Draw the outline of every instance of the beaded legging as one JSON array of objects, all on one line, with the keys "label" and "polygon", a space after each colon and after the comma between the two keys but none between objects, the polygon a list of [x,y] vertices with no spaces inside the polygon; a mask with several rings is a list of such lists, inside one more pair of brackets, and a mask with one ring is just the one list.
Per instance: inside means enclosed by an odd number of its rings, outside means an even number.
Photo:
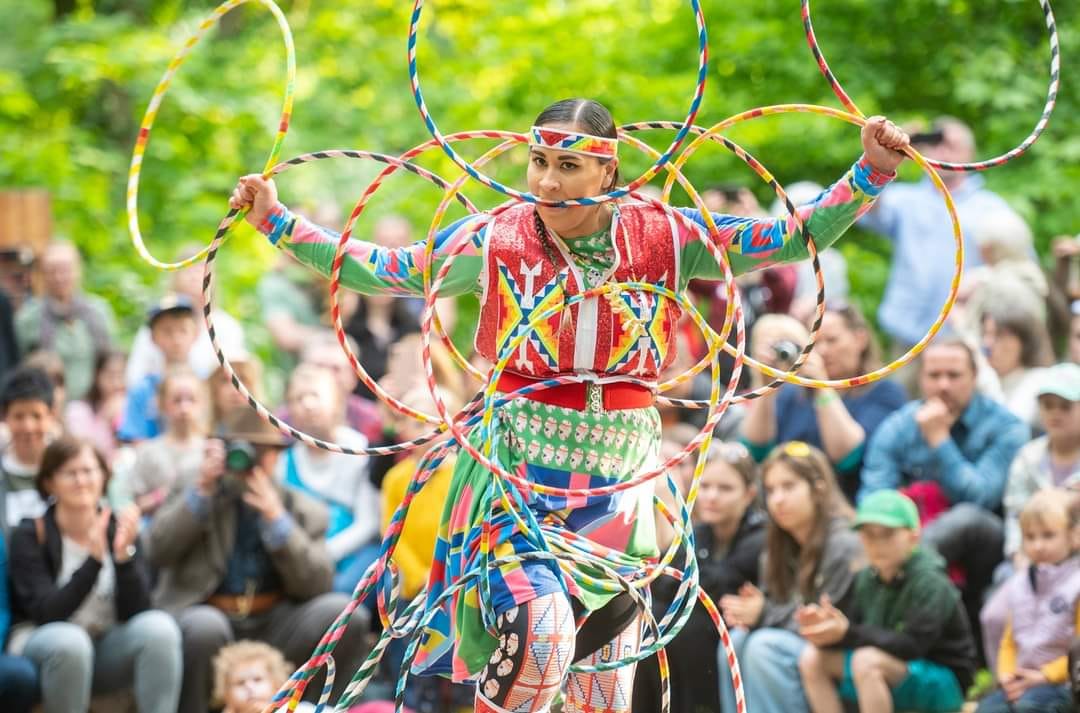
[{"label": "beaded legging", "polygon": [[[566,596],[559,593],[546,595],[499,615],[496,622],[500,631],[499,644],[481,675],[477,688],[475,713],[546,713],[565,683],[563,713],[628,713],[630,709],[634,665],[594,674],[566,673],[574,660],[575,628],[573,610]],[[618,660],[638,652],[641,636],[641,621],[638,617],[611,641],[578,662],[591,665]]]}]

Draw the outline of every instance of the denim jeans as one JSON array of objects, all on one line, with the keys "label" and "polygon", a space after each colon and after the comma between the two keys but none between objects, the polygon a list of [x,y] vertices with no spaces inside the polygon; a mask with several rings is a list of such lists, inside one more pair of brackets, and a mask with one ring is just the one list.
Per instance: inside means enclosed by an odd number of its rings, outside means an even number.
[{"label": "denim jeans", "polygon": [[36,669],[33,663],[25,657],[0,654],[0,699],[7,713],[30,713],[32,707],[38,698],[38,678]]},{"label": "denim jeans", "polygon": [[[810,713],[798,668],[798,659],[807,642],[796,634],[785,629],[765,628],[748,633],[742,630],[732,631],[732,639],[741,672],[746,700],[746,710],[755,713]],[[726,713],[733,713],[737,710],[731,677],[722,645],[718,650],[718,661],[722,710]]]},{"label": "denim jeans", "polygon": [[107,692],[129,688],[133,689],[138,713],[175,713],[179,699],[182,673],[180,632],[173,618],[161,611],[148,610],[114,626],[100,638],[93,640],[80,626],[66,622],[54,622],[36,628],[30,635],[23,654],[38,666],[41,682],[43,710],[47,713],[68,713],[87,710],[92,691]]},{"label": "denim jeans", "polygon": [[1007,700],[1003,691],[999,689],[980,701],[976,713],[1066,713],[1070,710],[1071,700],[1068,687],[1064,685],[1043,685],[1031,688],[1024,692],[1020,699],[1010,704]]}]

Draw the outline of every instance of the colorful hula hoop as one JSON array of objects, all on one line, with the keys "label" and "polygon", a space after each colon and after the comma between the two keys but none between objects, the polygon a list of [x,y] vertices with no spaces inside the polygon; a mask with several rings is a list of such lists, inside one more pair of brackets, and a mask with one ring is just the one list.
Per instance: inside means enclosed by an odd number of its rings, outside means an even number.
[{"label": "colorful hula hoop", "polygon": [[[408,30],[409,71],[412,94],[431,139],[397,156],[354,150],[319,151],[277,163],[293,106],[296,53],[286,18],[273,0],[256,0],[275,16],[285,44],[287,69],[282,114],[263,174],[266,178],[311,161],[335,158],[370,160],[386,164],[360,196],[339,239],[330,274],[330,301],[334,331],[357,377],[394,411],[433,426],[427,434],[401,443],[356,450],[315,438],[276,418],[241,382],[218,342],[212,311],[213,261],[242,211],[232,210],[222,219],[210,244],[193,257],[174,263],[160,262],[148,252],[138,225],[137,200],[141,169],[153,124],[169,85],[190,51],[224,14],[249,0],[227,0],[206,17],[168,65],[149,102],[133,151],[127,195],[129,229],[138,255],[161,270],[178,270],[205,258],[203,287],[204,315],[213,348],[231,383],[263,419],[282,432],[311,447],[352,455],[391,455],[424,445],[447,433],[449,439],[433,446],[424,456],[388,526],[378,557],[359,582],[349,603],[329,627],[313,653],[274,697],[273,710],[287,701],[293,711],[313,676],[325,665],[327,676],[316,710],[326,707],[337,675],[333,653],[360,602],[373,593],[383,632],[372,651],[352,676],[338,707],[356,702],[393,638],[410,638],[396,692],[397,710],[401,708],[408,671],[424,628],[440,604],[467,586],[476,586],[486,626],[495,628],[490,604],[490,573],[504,564],[529,560],[556,561],[564,583],[573,576],[610,593],[625,592],[644,605],[643,589],[662,575],[679,581],[673,601],[658,621],[645,606],[647,634],[637,655],[594,666],[574,665],[573,672],[594,673],[632,664],[656,653],[660,664],[663,712],[669,710],[670,684],[664,646],[676,636],[700,600],[719,632],[735,690],[738,713],[746,711],[742,680],[731,638],[715,605],[699,585],[691,519],[715,426],[731,404],[756,398],[786,382],[816,388],[849,388],[884,378],[915,358],[941,328],[957,297],[964,255],[958,212],[936,169],[974,172],[1000,165],[1024,153],[1042,135],[1055,105],[1060,73],[1058,34],[1049,0],[1040,0],[1049,33],[1051,79],[1044,111],[1031,134],[1006,154],[973,163],[953,164],[928,160],[913,149],[905,152],[928,176],[945,201],[957,247],[955,269],[947,300],[925,336],[903,355],[880,369],[848,379],[810,380],[797,374],[814,345],[825,309],[825,286],[815,243],[783,189],[762,163],[721,133],[736,124],[767,116],[791,113],[817,114],[863,126],[867,121],[831,71],[813,31],[809,0],[801,0],[806,38],[822,73],[846,111],[808,104],[783,104],[744,111],[705,129],[694,124],[704,94],[708,49],[705,22],[699,0],[691,0],[699,43],[697,84],[685,120],[643,122],[621,126],[619,138],[655,160],[651,167],[628,184],[604,194],[559,202],[542,200],[499,183],[479,170],[490,160],[526,139],[523,134],[490,129],[442,135],[423,99],[417,59],[418,30],[424,0],[415,0]],[[620,303],[622,293],[648,293],[681,306],[704,336],[708,353],[687,370],[657,385],[658,403],[708,410],[704,426],[677,454],[623,482],[595,488],[560,488],[538,484],[505,469],[498,459],[496,410],[514,399],[583,379],[575,375],[559,375],[507,394],[497,392],[497,382],[519,346],[540,322],[582,300],[602,297]],[[724,324],[715,332],[684,293],[643,282],[607,283],[579,293],[531,318],[527,326],[500,347],[499,358],[486,375],[468,363],[443,330],[434,305],[454,261],[491,221],[520,202],[554,206],[595,205],[625,197],[646,202],[702,235],[702,242],[723,271],[727,300]],[[437,414],[427,414],[408,407],[379,387],[347,344],[339,304],[342,269],[356,223],[385,179],[402,168],[445,191],[427,232],[423,265],[422,365]],[[748,357],[742,308],[723,234],[681,168],[708,142],[721,144],[768,184],[788,210],[790,235],[804,240],[815,271],[817,302],[810,337],[790,371],[775,370]],[[400,578],[392,558],[413,500],[449,456],[462,451],[491,472],[497,488],[490,507],[508,513],[536,550],[496,559],[489,528],[483,528],[475,566],[431,604],[425,589],[407,603],[402,600]],[[594,497],[640,487],[663,474],[696,452],[690,487],[684,498],[667,475],[674,509],[654,495],[658,511],[672,526],[676,535],[657,561],[642,568],[632,558],[551,523],[539,521],[526,504],[527,494]],[[431,357],[431,332],[437,333],[457,364],[485,387],[457,413],[450,413],[438,389]],[[433,276],[435,238],[452,201],[457,200],[474,218]],[[451,183],[411,161],[439,146],[465,174]],[[460,192],[469,178],[511,198],[491,211],[481,211]],[[701,400],[668,398],[662,394],[707,369],[711,370],[709,398]],[[667,204],[673,184],[678,181],[703,216],[705,230]],[[460,156],[451,144],[468,139],[493,139],[501,142],[471,163]],[[675,131],[673,141],[662,153],[629,134],[648,128]],[[744,363],[769,376],[773,381],[751,392],[735,394]],[[660,201],[640,195],[637,189],[666,170]],[[721,351],[734,356],[732,372],[722,390],[719,375]],[[672,566],[682,549],[682,569]],[[733,329],[736,344],[727,343]]]},{"label": "colorful hula hoop", "polygon": [[[1038,0],[1043,12],[1047,29],[1050,53],[1049,82],[1046,101],[1041,114],[1032,131],[1019,145],[1003,154],[991,158],[973,162],[961,163],[944,162],[924,157],[926,164],[937,169],[962,172],[977,172],[1000,166],[1025,153],[1038,139],[1045,129],[1055,108],[1060,82],[1060,46],[1055,17],[1049,0]],[[846,92],[828,64],[813,29],[809,0],[801,0],[801,9],[805,35],[810,49],[819,68],[836,97],[849,112],[861,118],[865,116]]]},{"label": "colorful hula hoop", "polygon": [[415,0],[410,21],[407,47],[410,84],[415,102],[427,130],[440,145],[451,160],[469,175],[480,183],[517,200],[553,207],[592,205],[613,200],[629,194],[652,179],[672,157],[684,140],[698,113],[703,98],[707,75],[708,55],[708,43],[705,19],[700,4],[700,0],[689,0],[695,19],[698,41],[698,72],[694,94],[686,118],[671,144],[653,166],[628,185],[600,195],[564,201],[545,201],[528,192],[516,191],[481,172],[457,153],[442,135],[423,98],[417,57],[418,31],[424,0]]},{"label": "colorful hula hoop", "polygon": [[231,10],[248,2],[256,2],[269,9],[277,22],[284,42],[286,55],[286,76],[282,110],[275,139],[263,170],[264,175],[269,175],[270,168],[278,161],[289,125],[293,104],[296,71],[295,50],[291,30],[283,13],[274,0],[226,0],[211,12],[201,23],[170,62],[165,73],[155,88],[139,129],[130,165],[126,197],[126,206],[129,232],[137,252],[149,264],[161,270],[175,271],[188,267],[202,260],[210,250],[208,246],[189,258],[173,263],[158,261],[146,248],[138,220],[138,191],[143,160],[153,125],[162,102],[174,76],[193,48],[220,19]]}]

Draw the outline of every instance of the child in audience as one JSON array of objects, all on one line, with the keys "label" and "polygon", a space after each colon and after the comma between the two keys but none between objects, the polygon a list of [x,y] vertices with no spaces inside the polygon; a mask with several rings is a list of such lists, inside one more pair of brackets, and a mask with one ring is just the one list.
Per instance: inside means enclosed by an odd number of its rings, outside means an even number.
[{"label": "child in audience", "polygon": [[175,483],[195,481],[203,459],[207,432],[208,398],[203,383],[186,364],[167,368],[158,390],[158,401],[165,429],[163,434],[138,445],[131,480],[132,497],[144,516],[151,516],[163,502]]},{"label": "child in audience", "polygon": [[936,553],[919,547],[919,515],[914,501],[894,490],[879,490],[861,500],[854,522],[870,565],[856,575],[853,598],[847,616],[824,597],[819,604],[802,607],[796,615],[802,635],[809,643],[800,656],[799,668],[808,701],[813,713],[842,713],[842,700],[858,701],[859,710],[889,713],[895,710],[917,713],[946,713],[960,709],[974,673],[975,648],[960,594],[946,574],[943,561]]},{"label": "child in audience", "polygon": [[260,713],[269,705],[274,695],[292,673],[293,668],[279,651],[266,643],[250,640],[241,640],[226,646],[219,651],[213,660],[214,678],[213,701],[215,708],[223,707],[222,713]]},{"label": "child in audience", "polygon": [[[198,334],[194,308],[189,298],[181,295],[168,295],[149,311],[148,322],[152,340],[164,356],[166,368],[188,364],[190,353]],[[163,376],[163,372],[156,372],[147,375],[129,391],[124,418],[118,431],[118,436],[122,441],[134,442],[156,437],[160,434],[162,427],[156,396]]]},{"label": "child in audience", "polygon": [[46,373],[36,368],[20,367],[9,373],[0,389],[0,409],[11,439],[0,455],[0,510],[3,514],[2,523],[4,532],[8,533],[24,518],[38,517],[45,512],[46,504],[37,491],[35,481],[44,451],[55,432],[57,423],[53,410],[54,387]]},{"label": "child in audience", "polygon": [[[334,591],[350,594],[378,553],[379,511],[379,495],[368,476],[368,461],[367,457],[337,454],[297,441],[278,462],[278,479],[288,487],[319,500],[329,508],[330,520],[326,535],[328,550],[336,569]],[[355,448],[367,447],[367,441],[361,434],[344,425],[344,405],[335,374],[329,370],[302,363],[292,372],[287,391],[288,410],[297,428],[317,438]]]},{"label": "child in audience", "polygon": [[1076,556],[1080,527],[1068,493],[1059,489],[1045,489],[1033,495],[1019,516],[1023,548],[1030,565],[1015,573],[1005,585],[1009,615],[999,649],[996,676],[1001,687],[980,702],[977,713],[1066,713],[1070,708],[1068,657],[1070,645],[1080,629],[1077,604],[1080,599],[1080,557]]}]

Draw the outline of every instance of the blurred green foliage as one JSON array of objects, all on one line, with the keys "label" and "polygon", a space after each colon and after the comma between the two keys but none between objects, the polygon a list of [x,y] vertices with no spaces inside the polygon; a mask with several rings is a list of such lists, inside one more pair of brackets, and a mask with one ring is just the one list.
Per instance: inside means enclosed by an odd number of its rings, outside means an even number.
[{"label": "blurred green foliage", "polygon": [[[138,260],[127,235],[124,202],[127,168],[140,117],[171,56],[213,5],[160,0],[66,1],[0,0],[11,33],[0,47],[0,187],[43,186],[52,191],[58,231],[76,240],[88,256],[88,286],[111,299],[129,332],[137,325],[145,302],[164,278]],[[524,129],[548,102],[568,96],[592,96],[612,107],[619,122],[683,118],[693,91],[698,48],[692,14],[686,0],[548,0],[515,4],[493,0],[430,0],[425,7],[418,54],[427,103],[444,133],[474,128]],[[1036,0],[820,0],[814,3],[816,31],[835,72],[865,113],[885,113],[899,122],[951,113],[975,126],[982,156],[1007,151],[1031,130],[1044,101],[1048,56],[1043,17]],[[253,2],[234,11],[196,48],[174,81],[150,140],[140,193],[140,222],[150,250],[161,259],[175,259],[183,246],[210,241],[237,175],[261,170],[277,123],[284,75],[283,44],[270,14]],[[404,0],[298,1],[283,4],[295,34],[299,65],[294,117],[283,157],[324,148],[362,148],[396,154],[428,138],[409,91],[405,45],[411,3]],[[803,41],[798,0],[703,0],[710,33],[709,85],[698,123],[708,125],[752,106],[804,101],[838,106]],[[1033,222],[1042,253],[1052,235],[1080,230],[1074,199],[1080,180],[1080,139],[1074,46],[1080,37],[1080,4],[1060,2],[1056,9],[1064,54],[1061,98],[1047,134],[1028,156],[986,175],[989,183]],[[856,128],[820,117],[802,115],[759,120],[736,128],[730,135],[762,160],[783,183],[807,178],[826,184],[838,177],[859,152]],[[292,171],[279,180],[283,199],[296,207],[335,203],[343,217],[380,165],[324,160]],[[220,253],[222,302],[253,331],[259,323],[253,285],[274,254],[248,231],[240,231]],[[404,174],[390,179],[356,229],[363,236],[375,217],[393,210],[409,216],[422,236],[441,193]],[[857,298],[871,313],[876,306],[888,268],[888,243],[861,233],[842,241]],[[688,165],[688,174],[699,186],[720,182],[749,184],[766,204],[772,200],[751,172],[717,147],[707,147]],[[494,174],[520,186],[525,155],[518,150],[492,167]],[[501,197],[473,182],[466,192],[483,207],[498,204]],[[459,174],[444,156],[434,153],[421,162],[451,179]],[[637,175],[650,161],[626,158],[624,176]],[[478,156],[491,142],[461,145],[465,156]],[[650,131],[647,140],[662,149],[672,134]]]}]

